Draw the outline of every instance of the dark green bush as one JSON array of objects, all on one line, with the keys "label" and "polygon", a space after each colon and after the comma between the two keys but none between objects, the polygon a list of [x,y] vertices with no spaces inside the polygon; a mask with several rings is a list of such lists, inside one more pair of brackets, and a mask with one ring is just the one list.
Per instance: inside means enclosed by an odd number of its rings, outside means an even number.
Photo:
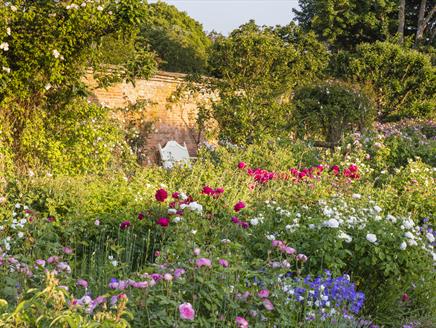
[{"label": "dark green bush", "polygon": [[374,88],[377,98],[378,113],[381,120],[396,120],[404,118],[434,118],[436,105],[436,68],[432,64],[430,55],[387,42],[377,42],[372,44],[366,43],[358,46],[355,54],[343,53],[338,55],[337,61],[334,62],[334,70],[336,75],[358,83],[371,84]]},{"label": "dark green bush", "polygon": [[331,145],[335,145],[348,133],[356,131],[360,131],[370,126],[374,118],[374,107],[368,95],[362,90],[352,85],[337,81],[328,81],[323,83],[306,86],[297,90],[294,99],[294,106],[295,106],[293,118],[296,131],[297,137],[302,138],[308,137],[313,140],[321,140],[326,142]]}]

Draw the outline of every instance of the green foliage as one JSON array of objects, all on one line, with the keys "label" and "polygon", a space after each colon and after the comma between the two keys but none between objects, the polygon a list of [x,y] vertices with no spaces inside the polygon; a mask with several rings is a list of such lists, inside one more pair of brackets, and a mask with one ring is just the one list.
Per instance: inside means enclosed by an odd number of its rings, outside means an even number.
[{"label": "green foliage", "polygon": [[142,27],[140,35],[158,55],[161,61],[160,66],[163,70],[187,73],[201,73],[205,72],[209,50],[211,42],[204,32],[202,25],[190,17],[184,12],[179,11],[176,7],[168,4],[160,0],[159,2],[148,5],[148,11],[149,19]]},{"label": "green foliage", "polygon": [[362,131],[372,125],[374,118],[374,106],[365,92],[348,84],[335,81],[329,81],[319,84],[311,85],[300,88],[296,92],[293,101],[295,108],[293,112],[293,118],[298,137],[309,137],[316,140],[319,136],[325,141],[331,145],[335,145],[343,139],[346,134],[358,131]]},{"label": "green foliage", "polygon": [[372,44],[366,43],[358,46],[355,54],[341,53],[335,68],[337,75],[359,83],[373,85],[376,97],[379,118],[383,120],[397,120],[403,118],[434,118],[436,102],[436,68],[432,65],[430,56],[411,49],[404,48],[398,45],[387,42],[377,42]]},{"label": "green foliage", "polygon": [[259,27],[252,21],[233,31],[228,38],[220,37],[215,41],[210,62],[211,73],[219,79],[207,80],[209,86],[219,99],[213,103],[210,116],[214,118],[218,123],[221,139],[240,144],[253,143],[264,138],[282,136],[286,136],[290,133],[285,129],[289,118],[289,99],[292,89],[298,84],[321,75],[326,65],[328,57],[326,50],[311,34],[304,34],[294,25],[272,29]]},{"label": "green foliage", "polygon": [[386,1],[384,0],[345,0],[341,1],[331,0],[324,1],[316,0],[299,0],[300,10],[293,10],[300,25],[305,31],[314,31],[322,40],[326,41],[337,49],[351,49],[360,43],[365,42],[373,42],[379,40],[385,40],[392,32],[395,33],[397,26],[398,8],[397,1],[391,0]]},{"label": "green foliage", "polygon": [[[106,70],[101,41],[105,36],[122,35],[127,40],[135,39],[139,26],[146,18],[146,8],[137,1],[125,0],[78,4],[74,3],[30,1],[20,0],[13,3],[2,4],[0,8],[0,41],[3,48],[0,55],[0,113],[1,143],[14,155],[12,159],[17,163],[23,163],[27,166],[54,164],[54,170],[64,172],[71,168],[74,172],[95,171],[99,164],[104,168],[109,160],[108,150],[98,149],[100,155],[90,157],[90,146],[83,148],[84,152],[80,153],[82,147],[79,143],[86,140],[86,144],[92,143],[92,138],[103,138],[109,148],[113,147],[117,134],[102,114],[96,107],[85,105],[81,99],[88,95],[82,77],[89,68]],[[133,52],[120,71],[112,72],[118,77],[132,82],[136,76],[147,77],[155,70],[154,56],[139,50]],[[84,113],[89,113],[90,117],[104,120],[93,132],[89,121],[86,128],[80,129],[69,136],[63,133],[55,123],[62,125],[58,119],[63,118],[67,120],[64,126],[70,133],[74,127],[74,115],[79,115],[85,120]],[[70,160],[72,155],[77,155],[77,159],[65,164],[64,170],[59,167],[64,160]],[[61,153],[71,151],[70,155]],[[105,76],[112,74],[106,71]],[[37,159],[41,153],[43,158]]]}]

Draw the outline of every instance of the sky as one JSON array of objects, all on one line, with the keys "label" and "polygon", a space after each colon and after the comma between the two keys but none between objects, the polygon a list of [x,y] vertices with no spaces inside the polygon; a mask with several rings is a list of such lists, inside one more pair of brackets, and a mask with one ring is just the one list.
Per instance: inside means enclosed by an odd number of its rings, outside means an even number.
[{"label": "sky", "polygon": [[[293,18],[292,8],[297,8],[298,4],[298,0],[166,0],[164,1],[175,6],[180,10],[188,13],[188,15],[199,21],[207,32],[214,30],[226,35],[234,29],[247,22],[251,19],[254,19],[258,25],[283,25],[289,23]],[[149,3],[158,2],[155,0],[149,0]]]}]

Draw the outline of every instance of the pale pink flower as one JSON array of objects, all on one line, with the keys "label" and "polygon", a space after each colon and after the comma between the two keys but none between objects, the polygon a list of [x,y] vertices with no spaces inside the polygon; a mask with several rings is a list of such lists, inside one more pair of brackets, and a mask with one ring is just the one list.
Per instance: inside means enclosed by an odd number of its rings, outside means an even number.
[{"label": "pale pink flower", "polygon": [[236,323],[238,328],[248,328],[248,321],[243,317],[237,316],[235,319]]},{"label": "pale pink flower", "polygon": [[258,292],[258,296],[261,298],[265,298],[269,297],[270,292],[268,291],[270,290],[264,289]]},{"label": "pale pink flower", "polygon": [[196,260],[196,266],[199,267],[205,266],[210,267],[212,266],[211,261],[210,259],[204,258],[200,258]]},{"label": "pale pink flower", "polygon": [[219,263],[222,267],[227,268],[229,265],[228,261],[224,259],[219,259]]},{"label": "pale pink flower", "polygon": [[263,301],[262,302],[266,310],[271,311],[275,308],[274,307],[272,303],[269,299],[265,298],[261,300]]},{"label": "pale pink flower", "polygon": [[194,252],[193,250],[195,256],[201,255],[200,254],[201,250],[199,249],[201,248],[194,248]]},{"label": "pale pink flower", "polygon": [[195,316],[195,311],[190,303],[184,303],[180,305],[179,304],[179,308],[180,318],[184,320],[194,320]]}]

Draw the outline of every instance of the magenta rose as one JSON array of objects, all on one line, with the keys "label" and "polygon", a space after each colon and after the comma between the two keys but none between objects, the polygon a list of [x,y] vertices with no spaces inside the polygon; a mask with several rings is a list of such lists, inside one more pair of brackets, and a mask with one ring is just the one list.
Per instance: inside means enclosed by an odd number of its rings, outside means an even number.
[{"label": "magenta rose", "polygon": [[159,189],[158,191],[157,189],[155,196],[156,200],[160,202],[164,202],[167,199],[168,195],[167,191],[164,189]]},{"label": "magenta rose", "polygon": [[180,318],[184,320],[190,320],[190,321],[194,320],[195,316],[195,311],[190,303],[184,303],[180,305],[179,304],[179,308]]}]

